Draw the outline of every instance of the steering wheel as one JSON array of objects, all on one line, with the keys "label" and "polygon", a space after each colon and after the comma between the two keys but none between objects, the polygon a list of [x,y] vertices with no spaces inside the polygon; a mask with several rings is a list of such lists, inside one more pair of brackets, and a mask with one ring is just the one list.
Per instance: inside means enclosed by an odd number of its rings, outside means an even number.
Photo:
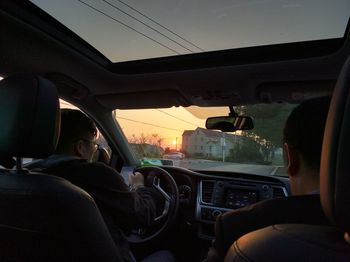
[{"label": "steering wheel", "polygon": [[151,180],[152,187],[156,189],[164,199],[164,208],[162,212],[159,216],[155,218],[152,225],[148,228],[142,228],[137,230],[133,230],[127,238],[130,243],[144,243],[152,240],[156,238],[168,230],[171,225],[174,221],[177,215],[179,204],[179,195],[178,188],[175,181],[171,175],[165,170],[159,167],[155,166],[144,166],[144,167],[135,168],[134,172],[139,172],[145,177],[145,181],[147,180]]}]

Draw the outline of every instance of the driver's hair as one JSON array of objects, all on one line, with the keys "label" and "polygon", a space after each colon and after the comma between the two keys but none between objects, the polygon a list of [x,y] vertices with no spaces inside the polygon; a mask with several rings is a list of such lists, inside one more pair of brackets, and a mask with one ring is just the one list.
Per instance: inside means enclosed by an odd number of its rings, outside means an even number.
[{"label": "driver's hair", "polygon": [[95,124],[87,115],[80,111],[75,109],[61,109],[61,120],[59,141],[56,149],[56,153],[68,153],[71,149],[75,142],[76,142],[80,139],[86,139],[91,136],[96,137],[97,133],[97,129]]},{"label": "driver's hair", "polygon": [[295,150],[301,155],[308,166],[318,174],[320,170],[320,162],[323,138],[324,131],[331,98],[330,96],[324,96],[303,101],[292,111],[287,120],[283,132],[283,142],[287,143],[291,148]]}]

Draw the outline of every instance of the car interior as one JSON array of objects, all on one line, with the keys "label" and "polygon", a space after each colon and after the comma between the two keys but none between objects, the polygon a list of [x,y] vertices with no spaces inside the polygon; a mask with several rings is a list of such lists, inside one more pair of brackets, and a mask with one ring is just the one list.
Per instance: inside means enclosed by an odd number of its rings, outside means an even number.
[{"label": "car interior", "polygon": [[[246,108],[257,105],[296,105],[309,98],[332,95],[323,144],[320,179],[320,195],[323,209],[332,226],[302,225],[291,224],[273,225],[247,234],[232,244],[224,261],[350,261],[350,221],[348,184],[349,125],[350,55],[349,23],[350,5],[345,1],[329,1],[328,5],[314,1],[311,10],[330,12],[328,19],[339,17],[340,22],[328,27],[313,23],[321,36],[273,42],[265,42],[249,45],[207,48],[197,52],[166,53],[174,49],[144,31],[136,30],[133,23],[122,22],[119,17],[110,15],[108,11],[117,10],[130,19],[146,19],[145,13],[141,13],[142,1],[66,1],[24,1],[16,0],[0,2],[0,123],[0,240],[1,246],[0,261],[122,261],[120,253],[113,240],[94,200],[88,193],[64,179],[37,171],[31,171],[37,162],[53,153],[57,144],[60,130],[60,109],[67,105],[81,110],[95,122],[106,146],[99,149],[94,161],[100,161],[114,169],[124,177],[127,171],[139,171],[147,177],[158,176],[148,184],[160,191],[165,200],[164,212],[158,219],[159,223],[144,234],[136,230],[127,236],[136,261],[157,250],[166,249],[171,251],[178,261],[203,261],[215,236],[214,225],[217,216],[257,202],[291,195],[289,179],[283,172],[282,150],[272,151],[282,159],[278,163],[259,159],[257,166],[249,162],[231,163],[232,152],[224,150],[231,142],[254,140],[254,145],[258,145],[257,135],[242,138],[245,130],[254,130],[254,116],[238,114]],[[141,142],[131,141],[125,121],[181,132],[173,143],[174,150],[153,157],[137,156],[134,150]],[[102,31],[119,38],[110,30],[109,23],[127,28],[145,40],[158,43],[159,53],[137,57],[131,48],[136,45],[141,54],[148,48],[136,39],[121,39],[119,44],[93,34]],[[196,124],[196,128],[183,128],[174,121],[191,121],[165,110],[174,108],[189,113],[194,106],[203,109],[225,107],[227,115],[206,115],[208,129]],[[202,16],[190,14],[197,8],[190,8],[190,4],[153,1],[149,10],[156,10],[164,22],[174,9],[202,22]],[[191,154],[178,148],[182,133],[182,149],[185,144],[185,134],[202,136],[209,141],[210,154]],[[238,0],[227,8],[212,7],[205,1],[209,11],[221,12],[220,19],[225,19],[230,10],[247,10],[251,5]],[[161,126],[155,117],[131,118],[129,111],[138,114],[152,110],[169,115],[171,120]],[[294,4],[270,1],[282,10],[298,12],[309,6],[300,1]],[[214,122],[210,128],[210,119],[223,119],[235,124],[219,126]],[[198,32],[188,24],[189,33],[205,38],[198,26]],[[214,141],[218,141],[220,157],[210,157],[215,148]],[[270,8],[270,4],[253,1],[257,10],[265,4]],[[158,28],[168,29],[167,39],[172,31],[157,23]],[[217,42],[226,43],[225,33]],[[232,194],[239,200],[233,203],[229,198]],[[105,24],[98,20],[98,15],[106,19]],[[293,20],[289,25],[306,22]],[[298,32],[304,32],[304,27],[296,27]],[[294,31],[278,34],[285,37]],[[254,31],[257,37],[264,37],[258,31]],[[92,31],[93,39],[86,38]],[[129,54],[123,47],[130,47]],[[141,24],[149,29],[149,24]]]}]

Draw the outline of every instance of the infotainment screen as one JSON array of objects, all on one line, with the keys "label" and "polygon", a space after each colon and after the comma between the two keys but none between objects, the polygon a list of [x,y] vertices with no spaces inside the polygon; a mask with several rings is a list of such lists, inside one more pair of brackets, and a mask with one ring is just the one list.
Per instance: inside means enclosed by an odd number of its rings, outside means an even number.
[{"label": "infotainment screen", "polygon": [[235,189],[227,188],[225,194],[225,203],[226,207],[231,208],[240,208],[257,202],[257,192],[253,191],[243,190],[239,189]]}]

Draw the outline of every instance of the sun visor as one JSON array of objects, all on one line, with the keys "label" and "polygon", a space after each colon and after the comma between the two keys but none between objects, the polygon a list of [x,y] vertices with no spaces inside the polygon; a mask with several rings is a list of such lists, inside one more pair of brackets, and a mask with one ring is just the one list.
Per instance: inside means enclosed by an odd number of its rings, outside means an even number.
[{"label": "sun visor", "polygon": [[184,108],[193,115],[201,119],[205,119],[209,116],[215,116],[226,115],[228,116],[230,111],[228,106],[222,107],[205,107],[192,106]]}]

